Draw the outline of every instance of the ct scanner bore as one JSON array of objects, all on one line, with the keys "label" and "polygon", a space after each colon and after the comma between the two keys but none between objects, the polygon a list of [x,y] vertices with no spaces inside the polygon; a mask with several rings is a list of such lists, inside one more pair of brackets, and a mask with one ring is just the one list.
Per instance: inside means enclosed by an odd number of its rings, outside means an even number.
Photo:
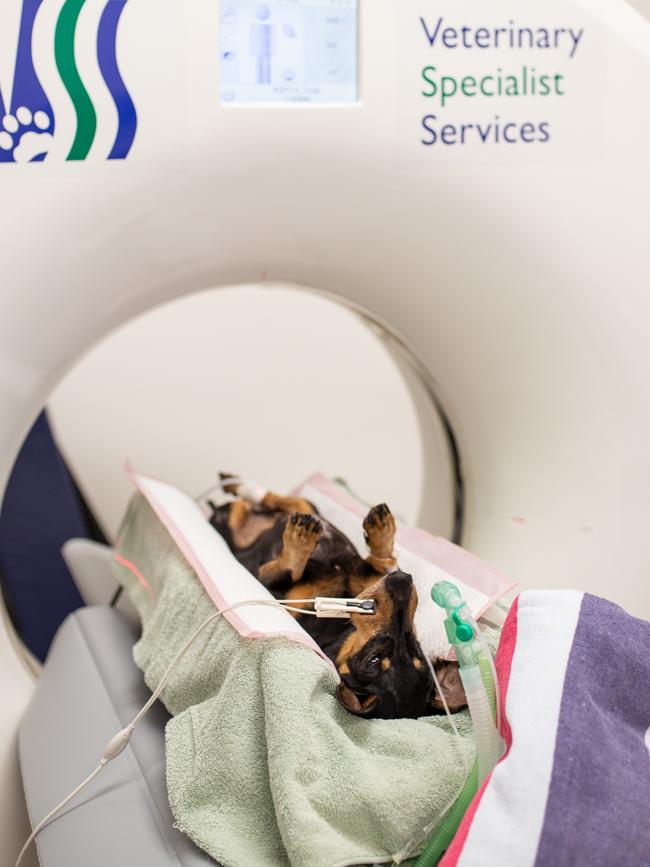
[{"label": "ct scanner bore", "polygon": [[[75,136],[75,113],[56,70],[51,38],[59,9],[56,0],[45,0],[33,35],[36,63],[57,120],[52,148],[42,163],[0,166],[2,262],[0,305],[0,489],[4,487],[19,445],[55,385],[87,349],[120,324],[163,301],[202,289],[274,281],[326,290],[377,317],[408,342],[439,385],[439,394],[458,439],[466,483],[464,545],[526,586],[576,586],[613,599],[640,616],[650,617],[647,482],[650,472],[648,233],[650,106],[650,26],[623,1],[527,4],[527,15],[586,28],[582,48],[570,62],[571,88],[564,103],[543,106],[552,116],[553,137],[548,144],[479,147],[422,145],[420,72],[433,59],[419,21],[422,9],[385,0],[360,2],[358,102],[341,105],[258,107],[222,105],[219,92],[218,7],[210,0],[198,0],[185,10],[169,0],[158,1],[153,30],[150,4],[127,4],[120,26],[120,65],[137,109],[139,127],[127,159],[106,160],[115,139],[116,110],[98,70],[91,12],[79,23],[78,64],[95,101],[99,130],[85,160],[65,161]],[[14,743],[16,725],[34,686],[5,624],[0,629],[0,673],[7,698],[0,729],[0,838],[17,843],[24,835]],[[463,15],[495,27],[514,12],[506,4],[473,4]],[[482,60],[449,51],[443,63],[474,70]],[[540,104],[521,100],[521,112],[543,121]],[[455,18],[455,4],[444,4],[440,14]]]},{"label": "ct scanner bore", "polygon": [[165,304],[127,323],[93,348],[52,393],[47,411],[59,447],[105,535],[114,537],[133,488],[121,470],[126,456],[142,471],[173,482],[190,492],[203,490],[218,468],[245,467],[248,475],[279,491],[318,468],[327,475],[340,478],[365,501],[387,501],[400,520],[459,541],[463,514],[463,473],[455,439],[432,380],[410,348],[369,313],[351,309],[349,302],[298,288],[266,285],[206,291]]}]

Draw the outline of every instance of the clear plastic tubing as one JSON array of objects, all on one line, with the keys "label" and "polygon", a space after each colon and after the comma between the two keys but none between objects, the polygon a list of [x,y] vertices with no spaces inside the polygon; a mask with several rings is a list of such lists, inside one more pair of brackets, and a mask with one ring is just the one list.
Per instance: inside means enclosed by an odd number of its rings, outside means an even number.
[{"label": "clear plastic tubing", "polygon": [[479,789],[498,761],[500,745],[499,738],[494,722],[492,705],[483,681],[481,670],[478,664],[460,671],[461,677],[465,691],[473,725],[477,751],[478,775],[478,785]]},{"label": "clear plastic tubing", "polygon": [[432,591],[433,600],[447,611],[445,626],[448,638],[455,650],[472,720],[477,750],[477,758],[458,797],[433,833],[414,867],[434,867],[451,842],[468,807],[477,791],[498,762],[501,751],[499,695],[496,673],[491,653],[458,590],[450,581],[436,583]]}]

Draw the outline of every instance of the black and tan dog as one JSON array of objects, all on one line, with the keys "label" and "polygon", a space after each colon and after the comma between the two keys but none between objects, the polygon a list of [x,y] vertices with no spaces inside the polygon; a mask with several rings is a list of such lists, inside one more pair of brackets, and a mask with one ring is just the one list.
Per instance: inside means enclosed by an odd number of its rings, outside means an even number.
[{"label": "black and tan dog", "polygon": [[[333,661],[342,679],[337,694],[344,706],[354,713],[371,718],[414,718],[437,712],[443,706],[434,686],[432,674],[416,636],[413,620],[418,600],[412,577],[398,570],[394,554],[395,520],[385,504],[371,508],[363,523],[369,554],[363,560],[347,537],[319,515],[315,506],[301,498],[280,496],[267,491],[259,505],[253,506],[248,500],[238,499],[220,507],[210,503],[213,513],[209,522],[221,533],[236,558],[278,598],[299,600],[318,596],[342,598],[372,598],[377,602],[375,615],[352,614],[349,621],[297,615],[306,630]],[[443,663],[435,668],[450,706],[455,709],[465,704],[455,664]],[[237,495],[239,484],[225,484],[224,491]]]}]

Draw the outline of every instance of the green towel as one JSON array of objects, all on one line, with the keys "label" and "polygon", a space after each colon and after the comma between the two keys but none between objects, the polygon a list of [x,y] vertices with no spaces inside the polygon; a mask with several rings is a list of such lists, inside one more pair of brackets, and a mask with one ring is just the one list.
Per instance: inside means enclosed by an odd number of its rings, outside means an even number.
[{"label": "green towel", "polygon": [[[173,674],[161,697],[172,716],[166,727],[167,786],[176,826],[225,867],[315,867],[386,862],[437,815],[462,784],[463,769],[460,748],[446,717],[384,721],[363,720],[347,712],[335,699],[336,674],[315,652],[282,638],[244,638],[221,617],[199,636]],[[143,619],[143,635],[134,648],[134,658],[151,690],[156,687],[167,665],[192,633],[215,609],[196,575],[144,498],[138,493],[131,502],[120,533],[119,554],[137,567],[142,577],[116,562],[116,572]],[[467,711],[455,716],[468,766],[473,762],[475,750]]]}]

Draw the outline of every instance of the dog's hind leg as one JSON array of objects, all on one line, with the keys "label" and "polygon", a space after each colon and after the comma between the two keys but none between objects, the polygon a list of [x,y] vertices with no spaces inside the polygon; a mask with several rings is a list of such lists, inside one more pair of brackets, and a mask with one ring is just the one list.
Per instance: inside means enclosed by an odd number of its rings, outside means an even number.
[{"label": "dog's hind leg", "polygon": [[303,498],[278,495],[270,491],[266,491],[259,486],[245,482],[233,474],[220,472],[220,477],[224,491],[228,493],[243,497],[250,497],[249,491],[253,491],[258,495],[253,497],[254,502],[271,511],[280,512],[291,515],[295,513],[310,514],[317,514],[317,510],[310,502]]},{"label": "dog's hind leg", "polygon": [[269,491],[265,495],[260,504],[271,511],[278,511],[292,515],[296,513],[311,515],[318,514],[313,504],[303,498],[281,496]]},{"label": "dog's hind leg", "polygon": [[244,547],[244,535],[243,531],[250,515],[252,510],[252,505],[244,500],[237,500],[231,504],[228,519],[228,525],[235,543],[239,547]]},{"label": "dog's hind leg", "polygon": [[224,538],[233,552],[237,553],[248,549],[260,539],[264,533],[273,527],[276,522],[277,518],[267,513],[257,513],[248,501],[238,500],[221,506],[217,506],[209,500],[209,504],[213,512],[209,522]]},{"label": "dog's hind leg", "polygon": [[267,587],[286,582],[294,584],[302,578],[304,571],[311,556],[318,543],[322,530],[322,524],[313,515],[302,513],[295,513],[288,519],[283,532],[282,543],[282,549],[278,557],[273,560],[262,565],[259,570],[258,577]]},{"label": "dog's hind leg", "polygon": [[370,510],[363,523],[365,537],[370,552],[365,562],[378,573],[383,574],[396,568],[397,562],[394,552],[394,543],[396,528],[394,517],[386,504],[379,504]]}]

